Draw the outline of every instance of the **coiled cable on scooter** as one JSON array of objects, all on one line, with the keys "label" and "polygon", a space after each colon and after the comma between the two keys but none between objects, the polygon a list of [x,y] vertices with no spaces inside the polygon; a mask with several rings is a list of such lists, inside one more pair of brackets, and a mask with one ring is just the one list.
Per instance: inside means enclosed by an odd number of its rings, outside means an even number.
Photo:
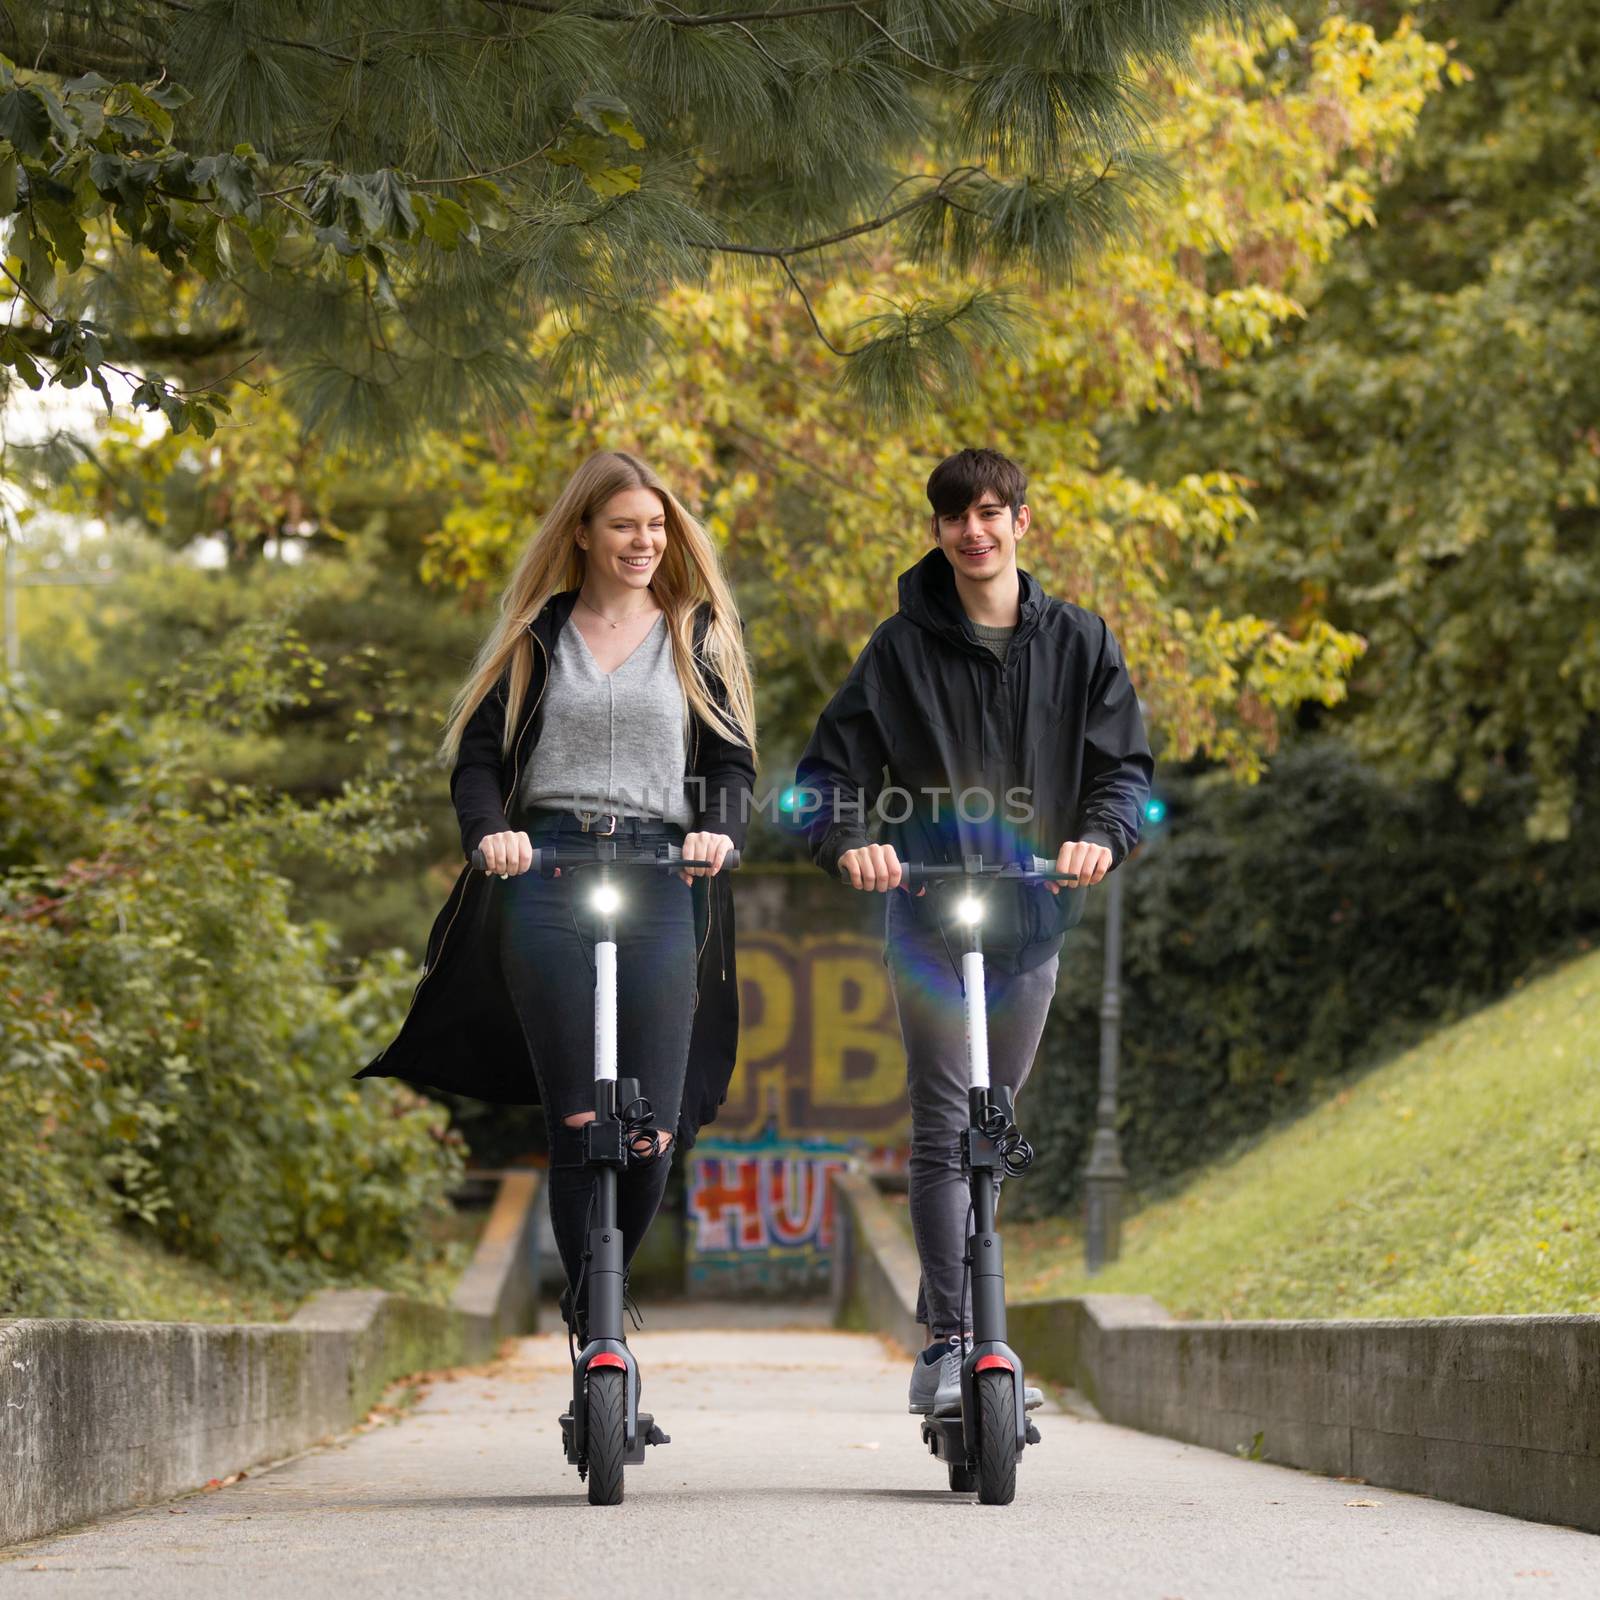
[{"label": "coiled cable on scooter", "polygon": [[990,1104],[981,1123],[981,1132],[994,1145],[1007,1176],[1020,1177],[1031,1166],[1035,1152],[1015,1124],[1000,1107]]},{"label": "coiled cable on scooter", "polygon": [[664,1132],[654,1127],[654,1112],[649,1100],[640,1095],[619,1107],[617,1114],[622,1126],[623,1141],[631,1163],[646,1164],[659,1158],[664,1150]]}]

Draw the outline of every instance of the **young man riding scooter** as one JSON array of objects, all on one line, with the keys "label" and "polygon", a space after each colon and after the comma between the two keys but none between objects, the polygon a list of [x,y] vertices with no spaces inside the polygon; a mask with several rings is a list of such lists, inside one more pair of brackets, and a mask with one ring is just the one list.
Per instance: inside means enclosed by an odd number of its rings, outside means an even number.
[{"label": "young man riding scooter", "polygon": [[[1031,523],[1023,469],[996,450],[967,448],[941,462],[927,481],[933,549],[899,578],[899,612],[879,625],[821,716],[797,770],[813,858],[829,876],[843,875],[856,890],[886,894],[885,950],[906,1054],[911,1111],[910,1212],[921,1268],[918,1313],[931,1341],[912,1366],[910,1411],[943,1416],[960,1410],[960,1364],[973,1327],[962,1287],[969,1193],[959,1151],[969,1109],[961,969],[937,894],[902,889],[902,864],[1053,857],[1057,871],[1092,886],[1117,866],[1136,842],[1154,768],[1135,692],[1116,640],[1101,617],[1048,595],[1016,559]],[[989,1070],[994,1085],[1018,1093],[1028,1076],[1054,993],[1065,920],[1060,882],[1008,882],[988,897],[984,934]],[[874,814],[886,824],[881,843],[868,840]]]}]

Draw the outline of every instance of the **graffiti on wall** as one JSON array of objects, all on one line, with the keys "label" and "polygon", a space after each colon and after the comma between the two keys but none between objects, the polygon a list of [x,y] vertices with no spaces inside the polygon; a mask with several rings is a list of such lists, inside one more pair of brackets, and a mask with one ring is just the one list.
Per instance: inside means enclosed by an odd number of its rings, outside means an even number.
[{"label": "graffiti on wall", "polygon": [[751,1142],[702,1139],[695,1147],[688,1170],[688,1270],[690,1291],[717,1293],[758,1288],[769,1293],[822,1287],[827,1280],[835,1232],[835,1202],[830,1176],[850,1163],[850,1149],[817,1141],[796,1141],[771,1137]]},{"label": "graffiti on wall", "polygon": [[728,1096],[716,1122],[718,1138],[756,1137],[771,1121],[781,1134],[893,1145],[909,1132],[904,1056],[881,941],[853,934],[789,936],[764,932],[740,937],[738,959],[741,1006],[740,1053]]},{"label": "graffiti on wall", "polygon": [[831,1175],[857,1158],[878,1166],[903,1164],[909,1121],[904,1057],[881,941],[850,934],[788,936],[764,932],[740,936],[738,959],[741,996],[740,1055],[712,1136],[698,1140],[687,1163],[688,1276],[691,1292],[789,1292],[825,1286],[836,1229]]}]

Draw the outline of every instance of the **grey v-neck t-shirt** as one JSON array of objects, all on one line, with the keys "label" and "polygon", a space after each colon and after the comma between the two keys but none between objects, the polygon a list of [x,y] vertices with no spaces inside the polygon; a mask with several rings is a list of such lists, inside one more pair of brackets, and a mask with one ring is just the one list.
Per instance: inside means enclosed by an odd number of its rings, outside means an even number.
[{"label": "grey v-neck t-shirt", "polygon": [[576,625],[569,619],[554,641],[543,705],[543,727],[522,778],[523,805],[657,818],[689,828],[694,818],[686,785],[688,712],[675,667],[665,615],[659,613],[633,652],[609,674],[601,672]]}]

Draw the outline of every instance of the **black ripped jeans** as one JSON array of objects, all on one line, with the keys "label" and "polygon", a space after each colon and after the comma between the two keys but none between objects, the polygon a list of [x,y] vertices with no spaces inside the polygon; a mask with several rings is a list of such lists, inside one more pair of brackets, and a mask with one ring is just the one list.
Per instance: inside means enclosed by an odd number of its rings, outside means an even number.
[{"label": "black ripped jeans", "polygon": [[[502,972],[535,1064],[551,1155],[548,1189],[552,1225],[569,1285],[578,1282],[594,1182],[583,1162],[582,1128],[565,1125],[567,1116],[594,1109],[595,948],[598,918],[588,904],[599,874],[589,867],[551,880],[529,871],[500,883],[500,941]],[[676,1129],[684,1085],[696,989],[696,967],[691,888],[674,873],[623,868],[613,878],[622,900],[614,921],[617,946],[617,1076],[636,1079],[655,1113],[654,1127],[670,1134]],[[617,1215],[629,1261],[661,1205],[671,1153],[619,1173]],[[684,831],[676,825],[623,818],[614,837],[623,856],[637,844],[681,843]],[[575,819],[555,832],[540,824],[528,834],[535,849],[556,844],[562,857],[594,857],[594,835],[582,833]]]}]

